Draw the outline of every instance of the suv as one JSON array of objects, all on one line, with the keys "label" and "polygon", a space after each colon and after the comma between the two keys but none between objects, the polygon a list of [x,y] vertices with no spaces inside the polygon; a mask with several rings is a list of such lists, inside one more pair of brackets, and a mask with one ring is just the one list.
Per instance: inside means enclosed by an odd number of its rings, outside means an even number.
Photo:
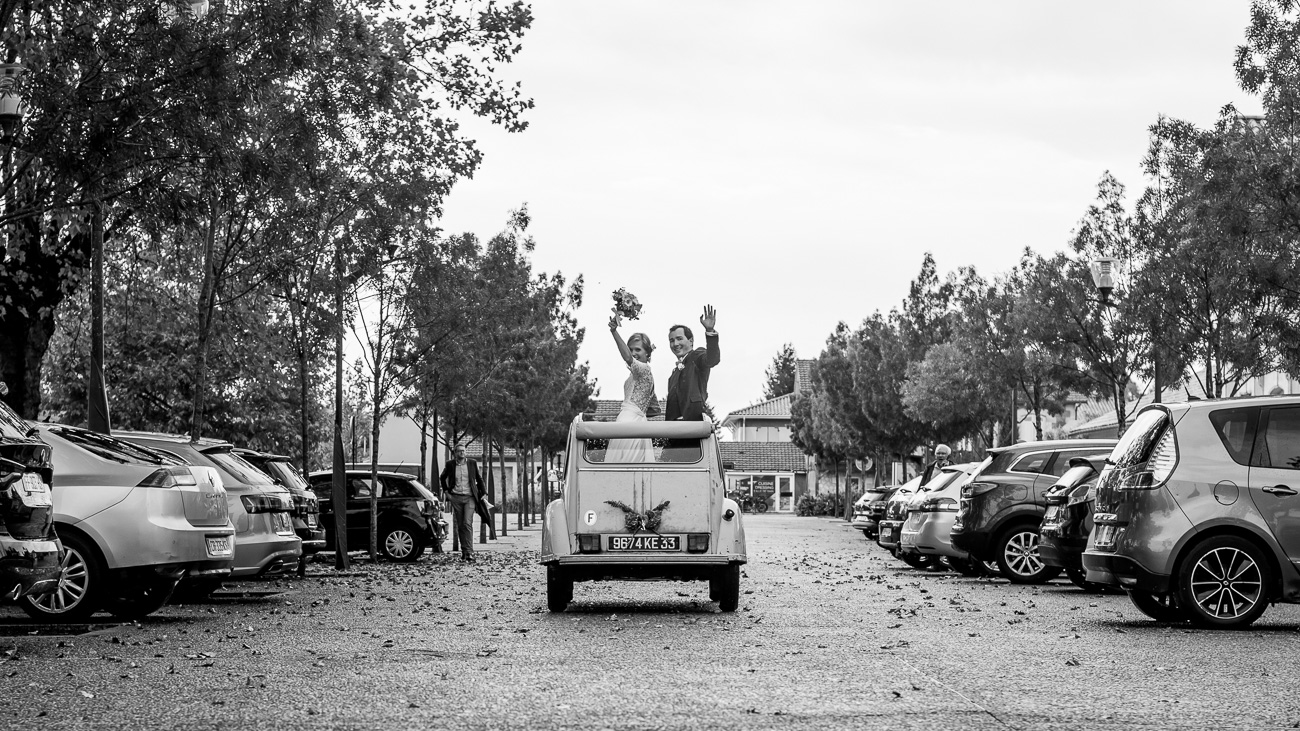
[{"label": "suv", "polygon": [[1139,610],[1160,621],[1189,620],[1204,627],[1243,628],[1255,621],[1272,602],[1300,603],[1300,519],[1300,397],[1284,396],[1152,405],[1139,412],[1110,457],[1096,487],[1094,526],[1083,560],[1088,579],[1123,586]]},{"label": "suv", "polygon": [[[185,436],[115,430],[114,436],[130,443],[146,447],[176,457],[185,464],[215,468],[226,490],[230,516],[235,528],[234,563],[230,578],[236,579],[278,574],[296,567],[301,553],[301,542],[294,530],[290,514],[293,510],[292,496],[287,490],[233,452],[234,447],[227,442],[204,438],[196,442]],[[200,599],[221,587],[219,579],[187,580],[179,589],[186,599]]]},{"label": "suv", "polygon": [[979,473],[978,478],[963,487],[958,512],[950,534],[953,547],[966,552],[980,562],[996,562],[1002,575],[1014,583],[1032,584],[1046,582],[1061,573],[1061,566],[1047,566],[1038,555],[1039,530],[1046,507],[1044,492],[1068,469],[1071,458],[1082,457],[1099,465],[1117,442],[1109,439],[1030,442],[990,449],[993,461]]},{"label": "suv", "polygon": [[[854,504],[854,509],[851,527],[857,530],[861,530],[866,538],[874,539],[878,529],[878,524],[884,513],[884,504],[897,488],[896,485],[870,487]],[[872,508],[877,502],[880,506],[879,510]]]},{"label": "suv", "polygon": [[320,522],[319,500],[288,456],[269,454],[239,447],[235,452],[290,492],[294,506],[292,518],[294,528],[302,543],[302,556],[299,563],[299,573],[304,572],[306,559],[325,548],[325,534]]},{"label": "suv", "polygon": [[[64,573],[61,563],[64,553],[55,533],[53,521],[51,448],[36,437],[31,427],[5,404],[0,401],[0,601],[15,601],[22,598],[48,595],[61,584]],[[0,396],[8,392],[0,382]]]},{"label": "suv", "polygon": [[[446,523],[441,517],[441,506],[436,496],[411,475],[385,471],[378,473],[378,548],[386,558],[395,561],[416,561],[430,545],[435,553],[442,553],[442,544],[447,534]],[[369,546],[370,536],[369,508],[372,489],[370,470],[350,470],[346,472],[347,506],[347,546],[349,550],[364,550]],[[321,518],[326,530],[326,546],[335,551],[335,521],[332,503],[332,471],[325,470],[311,473],[308,481],[320,500]]]},{"label": "suv", "polygon": [[[739,503],[724,496],[725,483],[720,452],[711,421],[639,422],[584,422],[579,416],[571,425],[567,442],[566,487],[563,496],[547,505],[543,524],[541,562],[546,567],[548,608],[553,612],[563,611],[572,599],[574,581],[647,580],[709,581],[710,599],[717,601],[722,612],[735,612],[740,598],[740,566],[747,562],[745,535]],[[650,462],[612,462],[619,454],[645,453],[610,443],[645,440]]]}]

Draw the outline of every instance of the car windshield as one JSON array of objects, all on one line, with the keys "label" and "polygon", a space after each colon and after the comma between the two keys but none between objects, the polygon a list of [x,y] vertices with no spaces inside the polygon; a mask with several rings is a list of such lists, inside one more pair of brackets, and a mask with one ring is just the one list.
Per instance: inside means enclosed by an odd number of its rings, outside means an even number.
[{"label": "car windshield", "polygon": [[1156,441],[1162,434],[1168,419],[1168,413],[1160,408],[1151,408],[1141,412],[1122,436],[1107,460],[1109,464],[1122,467],[1132,466],[1145,461]]},{"label": "car windshield", "polygon": [[241,457],[227,450],[204,451],[205,456],[233,477],[237,483],[248,485],[272,486],[276,483],[267,475],[254,467]]},{"label": "car windshield", "polygon": [[26,438],[29,427],[26,422],[13,411],[7,404],[0,402],[0,436],[11,438]]},{"label": "car windshield", "polygon": [[85,430],[65,427],[52,427],[50,432],[102,458],[121,463],[148,464],[154,465],[169,464],[184,464],[184,462],[148,448],[136,445],[101,434]]},{"label": "car windshield", "polygon": [[[618,442],[632,442],[641,440],[621,439],[586,438],[582,440],[585,462],[599,464],[605,463],[616,464],[667,464],[696,463],[702,459],[702,439],[678,438],[671,439],[661,438],[650,439],[653,449],[649,452],[624,448],[620,450]],[[653,458],[642,462],[625,461],[618,455],[630,455],[633,454],[649,455]],[[608,448],[611,441],[615,443],[615,450],[612,454]]]}]

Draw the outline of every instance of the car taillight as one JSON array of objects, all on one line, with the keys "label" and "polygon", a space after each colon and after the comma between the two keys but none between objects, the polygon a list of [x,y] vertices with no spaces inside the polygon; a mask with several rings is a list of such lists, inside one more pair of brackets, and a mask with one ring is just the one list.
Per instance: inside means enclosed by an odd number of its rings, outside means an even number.
[{"label": "car taillight", "polygon": [[292,512],[292,508],[278,497],[270,495],[260,494],[258,495],[242,495],[240,498],[246,512],[250,514],[284,512]]},{"label": "car taillight", "polygon": [[169,488],[181,486],[195,486],[197,482],[194,475],[188,467],[182,466],[172,466],[158,469],[149,475],[136,486],[142,487],[159,488]]},{"label": "car taillight", "polygon": [[939,498],[929,499],[923,502],[920,506],[920,512],[957,512],[957,502],[953,498]]},{"label": "car taillight", "polygon": [[578,549],[580,553],[596,553],[601,551],[600,542],[601,536],[597,534],[580,534],[578,537]]},{"label": "car taillight", "polygon": [[692,533],[687,535],[687,551],[691,553],[702,553],[707,551],[709,547],[709,541],[710,535],[707,533]]},{"label": "car taillight", "polygon": [[1166,429],[1164,434],[1154,449],[1148,462],[1148,468],[1156,484],[1163,484],[1170,476],[1177,462],[1178,454],[1172,427]]},{"label": "car taillight", "polygon": [[421,512],[424,516],[431,516],[437,514],[437,502],[424,499]]}]

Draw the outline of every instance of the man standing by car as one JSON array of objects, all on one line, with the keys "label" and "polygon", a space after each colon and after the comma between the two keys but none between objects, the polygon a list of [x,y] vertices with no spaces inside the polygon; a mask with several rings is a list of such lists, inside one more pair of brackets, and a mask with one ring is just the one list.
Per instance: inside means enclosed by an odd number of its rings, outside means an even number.
[{"label": "man standing by car", "polygon": [[473,537],[472,528],[474,515],[483,491],[483,482],[475,461],[466,457],[463,445],[457,445],[454,451],[455,458],[447,463],[440,476],[440,485],[447,497],[452,513],[454,543],[458,544],[464,561],[473,561]]},{"label": "man standing by car", "polygon": [[925,466],[922,479],[920,485],[928,484],[935,475],[945,467],[952,465],[950,458],[951,449],[945,444],[939,444],[935,450],[935,459]]}]

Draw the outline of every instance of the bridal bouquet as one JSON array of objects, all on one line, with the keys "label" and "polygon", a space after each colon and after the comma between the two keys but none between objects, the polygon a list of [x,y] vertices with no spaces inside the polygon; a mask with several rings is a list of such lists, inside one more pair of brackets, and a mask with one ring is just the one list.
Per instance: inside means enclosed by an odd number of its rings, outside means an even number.
[{"label": "bridal bouquet", "polygon": [[642,306],[636,296],[630,293],[625,288],[620,288],[612,293],[614,304],[614,310],[619,316],[630,320],[634,320],[638,319]]}]

